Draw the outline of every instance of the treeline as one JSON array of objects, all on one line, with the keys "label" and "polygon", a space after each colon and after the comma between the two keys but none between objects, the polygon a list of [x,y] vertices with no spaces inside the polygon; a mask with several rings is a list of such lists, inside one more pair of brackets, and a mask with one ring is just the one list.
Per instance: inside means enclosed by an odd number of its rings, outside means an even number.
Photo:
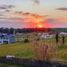
[{"label": "treeline", "polygon": [[63,32],[61,31],[67,32],[67,28],[20,28],[22,29],[18,28],[16,29],[14,28],[0,28],[0,33],[6,33],[11,34],[20,33],[24,33],[37,32],[51,32],[49,31],[58,32]]},{"label": "treeline", "polygon": [[52,28],[52,31],[61,32],[67,32],[67,28]]},{"label": "treeline", "polygon": [[42,28],[21,28],[23,29],[17,28],[18,29],[10,28],[0,28],[0,33],[4,33],[13,34],[20,33],[24,33],[37,32],[43,32],[50,31],[52,29]]},{"label": "treeline", "polygon": [[2,33],[13,34],[15,29],[13,28],[0,28],[0,33]]}]

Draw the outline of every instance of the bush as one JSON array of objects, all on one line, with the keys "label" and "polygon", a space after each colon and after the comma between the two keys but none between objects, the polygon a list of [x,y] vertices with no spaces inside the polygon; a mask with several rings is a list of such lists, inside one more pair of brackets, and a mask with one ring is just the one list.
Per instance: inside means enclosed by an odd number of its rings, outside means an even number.
[{"label": "bush", "polygon": [[28,39],[24,39],[24,43],[28,43],[30,41]]}]

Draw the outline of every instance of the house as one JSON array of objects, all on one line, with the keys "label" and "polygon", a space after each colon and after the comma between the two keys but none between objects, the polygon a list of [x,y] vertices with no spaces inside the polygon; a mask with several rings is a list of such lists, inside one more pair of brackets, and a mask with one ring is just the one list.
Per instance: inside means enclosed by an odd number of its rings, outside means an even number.
[{"label": "house", "polygon": [[54,34],[44,33],[43,33],[40,38],[46,39],[47,38],[52,38],[56,36]]},{"label": "house", "polygon": [[4,44],[15,43],[16,41],[15,35],[11,34],[0,34],[0,44]]},{"label": "house", "polygon": [[63,36],[61,35],[67,36],[67,32],[60,32],[59,35],[60,35]]}]

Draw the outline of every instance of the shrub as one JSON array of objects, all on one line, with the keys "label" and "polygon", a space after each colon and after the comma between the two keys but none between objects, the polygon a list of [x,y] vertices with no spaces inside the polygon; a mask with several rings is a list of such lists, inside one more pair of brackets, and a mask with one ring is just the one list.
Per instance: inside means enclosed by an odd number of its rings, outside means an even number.
[{"label": "shrub", "polygon": [[28,43],[30,41],[28,39],[24,39],[24,43]]}]

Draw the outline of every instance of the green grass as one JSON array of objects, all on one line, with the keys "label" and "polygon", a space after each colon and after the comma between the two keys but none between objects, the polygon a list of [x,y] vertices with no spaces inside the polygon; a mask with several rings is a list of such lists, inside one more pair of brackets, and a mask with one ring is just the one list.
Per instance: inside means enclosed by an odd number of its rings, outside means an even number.
[{"label": "green grass", "polygon": [[[32,50],[32,43],[30,43],[19,42],[12,44],[8,44],[0,45],[0,56],[13,55],[19,58],[26,58],[33,59],[34,57]],[[63,45],[63,46],[60,46],[57,50],[56,55],[57,53],[57,58],[64,59],[62,60],[67,60],[67,51],[66,53],[67,49],[67,36],[65,39],[65,44],[64,45],[62,43],[62,38],[59,38],[59,44],[62,45]],[[56,43],[55,38],[51,38],[53,39],[47,39],[40,41],[45,44],[49,44],[50,46],[50,44],[55,45],[59,45],[57,44]],[[33,35],[34,36],[30,36],[33,38],[29,38],[31,39],[29,40],[34,39],[37,37]],[[21,38],[22,38],[22,37],[21,36]]]},{"label": "green grass", "polygon": [[[25,58],[32,59],[33,57],[32,49],[32,45],[29,43],[17,42],[18,43],[10,44],[6,44],[0,45],[0,56],[12,55],[17,57],[18,58]],[[0,63],[0,67],[25,67],[20,65],[15,65],[9,64]]]},{"label": "green grass", "polygon": [[[67,60],[67,37],[65,37],[65,44],[62,43],[62,38],[61,37],[59,37],[59,43],[57,44],[55,38],[52,38],[52,39],[45,39],[45,40],[42,40],[42,42],[49,45],[57,45],[58,46],[57,51],[55,52],[56,54],[54,55],[57,58],[62,60]],[[59,47],[58,45],[60,45]]]},{"label": "green grass", "polygon": [[[15,57],[17,57],[17,58],[28,58],[28,59],[34,59],[35,56],[34,56],[32,49],[33,47],[32,47],[32,43],[17,42],[13,44],[3,44],[3,45],[0,45],[0,56],[6,56],[6,55],[14,55]],[[59,38],[59,43],[61,46],[57,50],[55,57],[57,57],[58,59],[67,60],[67,37],[65,37],[65,44],[64,45],[62,44],[62,38]],[[52,38],[52,39],[46,39],[41,41],[42,43],[51,45],[52,44],[52,45],[58,45],[58,44],[56,44],[55,38]],[[22,67],[22,66],[17,66],[17,65],[10,65],[10,64],[0,64],[0,67]],[[32,39],[36,39],[36,36],[33,35],[33,36],[30,36],[30,40],[32,40]],[[23,37],[21,36],[21,38]],[[32,34],[31,34],[32,35]],[[19,37],[20,38],[20,37]],[[20,40],[20,39],[19,40]]]},{"label": "green grass", "polygon": [[31,50],[32,45],[29,43],[17,42],[19,43],[12,44],[0,45],[0,56],[13,55],[20,58],[30,58],[30,60],[33,56],[32,49]]}]

